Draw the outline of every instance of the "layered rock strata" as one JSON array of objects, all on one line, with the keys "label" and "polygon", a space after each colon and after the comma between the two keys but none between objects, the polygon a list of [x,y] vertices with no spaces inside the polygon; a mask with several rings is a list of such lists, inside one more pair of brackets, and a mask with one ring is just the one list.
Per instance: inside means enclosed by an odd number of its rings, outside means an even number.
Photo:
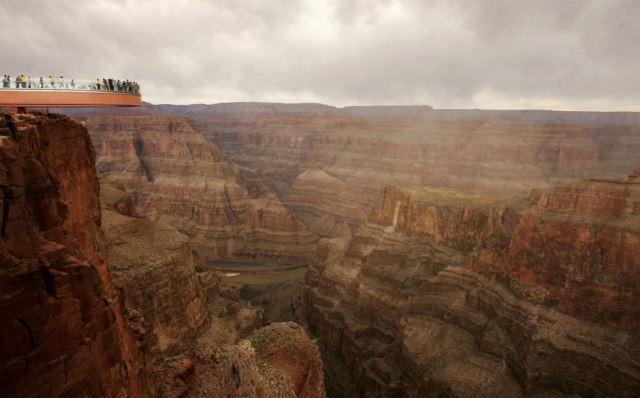
[{"label": "layered rock strata", "polygon": [[[640,113],[531,111],[435,110],[427,106],[375,106],[336,108],[319,104],[232,103],[228,104],[175,106],[146,104],[139,112],[143,114],[186,115],[195,119],[207,138],[220,142],[230,160],[239,165],[253,195],[264,196],[269,190],[282,199],[291,189],[298,176],[308,170],[319,169],[349,185],[368,192],[368,201],[372,202],[378,190],[387,184],[409,187],[434,186],[451,187],[507,197],[527,194],[533,187],[542,189],[595,177],[620,177],[637,164],[637,154],[640,149]],[[294,191],[293,196],[304,201],[287,201],[287,206],[314,231],[324,236],[342,236],[345,229],[329,225],[341,216],[327,209],[308,209],[315,198],[303,198]],[[92,113],[109,114],[113,110],[99,110]],[[341,202],[350,200],[349,194]],[[335,202],[340,204],[340,194]]]},{"label": "layered rock strata", "polygon": [[[340,109],[318,104],[282,104],[238,103],[229,104],[177,106],[148,104],[141,112],[147,114],[186,115],[194,118],[207,137],[220,140],[231,161],[261,173],[265,180],[280,195],[286,192],[297,175],[311,168],[319,168],[343,181],[377,189],[386,184],[412,186],[439,185],[507,196],[527,193],[532,188],[542,188],[598,176],[619,175],[635,165],[636,159],[629,156],[640,143],[637,132],[640,125],[639,113],[560,112],[542,111],[434,110],[427,106],[348,107]],[[410,167],[414,162],[422,163],[414,168]]]},{"label": "layered rock strata", "polygon": [[381,192],[367,220],[350,241],[322,239],[311,263],[306,280],[305,301],[311,324],[317,331],[321,345],[329,351],[341,352],[358,380],[358,395],[373,397],[550,397],[554,396],[639,397],[640,385],[639,268],[638,195],[640,191],[638,173],[626,179],[591,181],[555,189],[533,191],[529,198],[509,200],[485,197],[448,189],[404,189],[389,186]]},{"label": "layered rock strata", "polygon": [[229,127],[230,121],[220,119],[218,127],[209,121],[206,128],[224,145],[225,151],[232,161],[251,170],[257,170],[276,193],[283,194],[289,189],[297,176],[310,168],[318,168],[346,183],[374,191],[388,183],[406,187],[443,186],[471,190],[487,194],[507,196],[525,193],[532,188],[543,188],[603,174],[599,163],[600,147],[580,126],[546,125],[530,125],[500,121],[475,120],[465,121],[435,121],[388,119],[330,118],[275,118],[239,123],[235,129]]},{"label": "layered rock strata", "polygon": [[349,238],[366,217],[372,204],[371,196],[364,190],[333,177],[318,169],[310,169],[299,175],[293,183],[292,188],[286,193],[282,199],[283,204],[289,209],[297,219],[301,221],[313,232],[323,237],[338,237]]},{"label": "layered rock strata", "polygon": [[[532,188],[543,188],[596,176],[612,176],[619,172],[619,162],[606,161],[606,151],[613,146],[594,138],[592,132],[580,126],[562,125],[537,125],[514,122],[485,120],[439,121],[417,119],[327,118],[279,118],[265,119],[208,119],[200,121],[213,137],[222,143],[230,159],[258,176],[308,228],[322,236],[334,237],[346,236],[345,220],[352,230],[361,223],[378,189],[388,183],[407,187],[436,186],[460,188],[481,193],[508,197],[527,192]],[[335,179],[332,183],[309,181],[318,169]],[[310,188],[315,183],[331,194],[316,193],[322,190]],[[351,212],[348,220],[343,213],[350,207],[359,210]],[[331,189],[343,186],[335,195]]]},{"label": "layered rock strata", "polygon": [[109,179],[122,183],[133,196],[138,215],[175,226],[191,238],[191,245],[207,262],[222,258],[243,259],[264,259],[294,263],[304,263],[317,238],[311,233],[284,208],[275,196],[267,194],[255,199],[251,197],[237,167],[227,161],[215,143],[206,140],[195,126],[193,120],[182,117],[125,117],[121,118],[86,118],[86,123],[91,132],[98,155],[97,170]]},{"label": "layered rock strata", "polygon": [[0,336],[0,396],[71,397],[75,396],[108,397],[143,396],[142,390],[149,391],[149,375],[143,371],[135,375],[127,365],[137,355],[121,343],[127,333],[106,262],[106,244],[100,228],[101,220],[98,179],[94,166],[95,155],[87,130],[67,117],[0,114],[0,203],[2,210],[0,249]]}]

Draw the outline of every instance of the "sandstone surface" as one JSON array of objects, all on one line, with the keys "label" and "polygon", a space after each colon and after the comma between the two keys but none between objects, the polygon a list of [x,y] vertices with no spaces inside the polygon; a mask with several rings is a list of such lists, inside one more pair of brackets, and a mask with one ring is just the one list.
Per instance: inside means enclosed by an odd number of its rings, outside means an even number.
[{"label": "sandstone surface", "polygon": [[638,178],[636,174],[621,180],[596,180],[554,189],[533,191],[529,198],[506,200],[441,188],[404,189],[390,186],[382,190],[367,220],[350,241],[339,239],[322,239],[307,272],[305,301],[311,325],[316,328],[321,346],[327,351],[340,352],[358,382],[357,396],[378,397],[559,397],[640,397],[639,281]]},{"label": "sandstone surface", "polygon": [[304,263],[317,238],[292,216],[274,195],[267,194],[257,198],[251,197],[237,167],[227,160],[216,144],[205,139],[190,118],[180,117],[148,116],[150,117],[88,118],[84,120],[91,132],[98,156],[97,169],[109,179],[122,183],[133,196],[137,214],[142,217],[162,222],[177,227],[191,238],[191,246],[207,261],[224,258],[241,259],[264,259],[293,263]]}]

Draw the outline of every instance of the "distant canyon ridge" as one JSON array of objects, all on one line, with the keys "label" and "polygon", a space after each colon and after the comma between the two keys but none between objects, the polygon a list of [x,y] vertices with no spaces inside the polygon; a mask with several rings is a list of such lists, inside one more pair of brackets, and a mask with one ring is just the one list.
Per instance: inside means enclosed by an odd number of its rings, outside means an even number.
[{"label": "distant canyon ridge", "polygon": [[[453,188],[499,197],[527,196],[531,189],[542,189],[592,178],[621,178],[637,166],[640,149],[640,113],[532,111],[436,110],[428,106],[371,106],[338,108],[321,104],[232,103],[209,105],[154,105],[146,103],[142,108],[75,111],[75,117],[86,122],[98,152],[98,171],[117,181],[124,183],[137,199],[137,205],[145,216],[170,222],[190,235],[205,258],[278,258],[282,261],[305,262],[305,250],[315,242],[315,237],[350,237],[367,216],[379,189],[389,184],[411,189],[426,186]],[[169,140],[186,140],[184,152],[169,149]],[[206,180],[205,195],[185,193]],[[180,197],[189,203],[175,204]],[[110,120],[108,116],[118,116],[118,121]]]}]

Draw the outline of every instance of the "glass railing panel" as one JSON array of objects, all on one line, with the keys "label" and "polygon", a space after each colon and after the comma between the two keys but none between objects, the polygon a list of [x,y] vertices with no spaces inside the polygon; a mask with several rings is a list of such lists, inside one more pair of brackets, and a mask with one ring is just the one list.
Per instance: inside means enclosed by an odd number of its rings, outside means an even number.
[{"label": "glass railing panel", "polygon": [[10,81],[3,80],[0,89],[41,91],[44,90],[54,91],[58,90],[69,91],[113,92],[128,94],[141,94],[140,86],[134,83],[120,82],[118,85],[118,81],[113,82],[105,81],[96,82],[95,80],[69,79],[55,79],[52,83],[48,78],[44,78],[41,82],[39,78],[23,81],[16,81],[14,77]]}]

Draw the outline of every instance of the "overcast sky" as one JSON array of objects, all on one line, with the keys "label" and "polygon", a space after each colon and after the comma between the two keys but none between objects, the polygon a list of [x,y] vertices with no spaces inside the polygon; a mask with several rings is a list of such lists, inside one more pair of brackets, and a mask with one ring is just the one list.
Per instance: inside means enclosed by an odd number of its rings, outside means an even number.
[{"label": "overcast sky", "polygon": [[144,101],[178,104],[250,101],[285,102],[319,102],[337,106],[379,104],[427,104],[439,108],[614,110],[640,111],[640,0],[405,0],[300,0],[0,0],[1,73],[83,78],[110,77],[137,80],[142,86]]}]

